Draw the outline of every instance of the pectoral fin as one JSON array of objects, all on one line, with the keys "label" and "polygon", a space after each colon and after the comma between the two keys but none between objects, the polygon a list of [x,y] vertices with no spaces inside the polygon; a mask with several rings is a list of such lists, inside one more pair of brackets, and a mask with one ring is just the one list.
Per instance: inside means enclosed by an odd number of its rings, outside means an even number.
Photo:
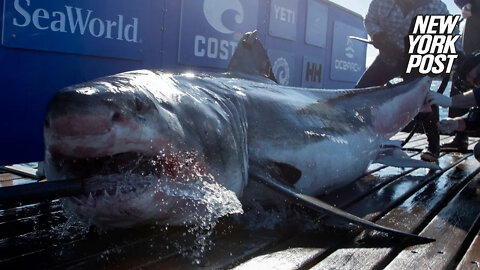
[{"label": "pectoral fin", "polygon": [[287,186],[293,188],[296,183],[298,182],[302,175],[302,171],[292,165],[286,163],[278,162],[270,160],[263,160],[262,162],[258,162],[256,167],[261,167],[261,171],[265,171],[269,175],[278,181]]},{"label": "pectoral fin", "polygon": [[314,197],[299,193],[285,185],[271,178],[261,167],[257,167],[259,164],[252,164],[253,169],[249,174],[250,179],[262,184],[283,195],[287,198],[315,211],[327,213],[333,216],[364,227],[367,228],[392,234],[398,236],[411,238],[415,239],[421,243],[428,243],[436,240],[428,238],[386,227],[379,225],[358,217],[326,203]]}]

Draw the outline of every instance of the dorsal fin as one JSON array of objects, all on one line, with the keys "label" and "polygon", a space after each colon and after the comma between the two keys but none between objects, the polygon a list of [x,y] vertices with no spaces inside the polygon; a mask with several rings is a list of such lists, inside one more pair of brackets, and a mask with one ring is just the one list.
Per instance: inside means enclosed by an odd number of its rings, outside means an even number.
[{"label": "dorsal fin", "polygon": [[270,79],[275,82],[278,83],[273,73],[271,64],[266,51],[263,45],[257,36],[257,30],[252,32],[248,32],[244,35],[239,43],[231,60],[228,67],[228,71],[232,73],[236,73],[251,74],[258,75]]}]

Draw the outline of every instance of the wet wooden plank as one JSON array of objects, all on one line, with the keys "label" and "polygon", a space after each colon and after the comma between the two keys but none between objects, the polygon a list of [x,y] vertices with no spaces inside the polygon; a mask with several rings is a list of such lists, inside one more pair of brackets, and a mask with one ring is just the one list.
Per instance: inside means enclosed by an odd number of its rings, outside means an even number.
[{"label": "wet wooden plank", "polygon": [[2,183],[1,186],[6,186],[6,184],[3,184],[3,182],[17,180],[22,178],[21,176],[10,173],[0,173],[0,183]]},{"label": "wet wooden plank", "polygon": [[[323,259],[343,245],[349,242],[359,231],[352,231],[348,229],[344,223],[335,223],[333,231],[339,232],[345,236],[349,236],[346,240],[339,236],[335,241],[325,241],[319,240],[316,246],[309,247],[308,252],[302,253],[297,252],[299,247],[303,247],[302,243],[305,239],[297,238],[291,239],[282,245],[284,249],[279,252],[275,248],[266,254],[262,254],[244,263],[250,266],[255,264],[266,265],[274,269],[285,269],[308,268],[314,265]],[[387,180],[388,184],[377,191],[372,193],[345,210],[351,213],[369,220],[374,220],[382,216],[384,211],[405,200],[408,193],[412,193],[423,187],[424,183],[427,183],[436,177],[434,174],[425,177],[426,173],[424,169],[411,170],[410,173],[399,178],[397,176],[397,172],[387,177],[394,178],[393,182]],[[440,165],[444,167],[451,168],[455,164],[450,156],[445,156],[440,159]],[[345,190],[337,196],[332,196],[340,202],[351,195],[347,190]],[[292,257],[291,263],[286,262],[282,259],[289,253]],[[242,263],[237,268],[243,268]],[[326,234],[332,233],[327,229]],[[353,194],[358,194],[354,190]]]},{"label": "wet wooden plank", "polygon": [[2,166],[0,167],[0,171],[4,171],[12,173],[16,175],[22,176],[28,178],[35,179],[37,178],[36,171],[37,173],[37,169],[34,167],[25,165],[15,164],[17,165]]},{"label": "wet wooden plank", "polygon": [[4,174],[0,174],[0,189],[3,187],[25,184],[34,183],[38,181],[30,179],[29,178],[25,178],[21,176],[9,173],[2,173]]},{"label": "wet wooden plank", "polygon": [[[157,269],[207,269],[237,267],[241,269],[256,269],[277,267],[279,269],[304,269],[312,267],[319,262],[326,261],[343,249],[351,248],[354,253],[362,253],[366,255],[356,264],[340,264],[345,269],[365,269],[351,266],[360,266],[363,259],[367,260],[365,264],[379,266],[384,264],[376,262],[372,257],[381,254],[396,254],[400,252],[388,247],[379,246],[370,247],[366,241],[353,246],[341,248],[353,240],[363,241],[366,237],[362,235],[355,239],[359,231],[348,228],[327,228],[323,231],[315,232],[282,232],[277,229],[269,231],[253,230],[241,230],[221,234],[221,228],[216,229],[211,239],[215,244],[206,254],[199,264],[192,264],[192,260],[180,256],[181,251],[172,247],[173,238],[186,244],[186,236],[172,232],[125,230],[116,233],[98,234],[89,234],[86,238],[80,237],[60,240],[53,238],[46,226],[35,224],[33,217],[43,213],[36,212],[37,206],[32,205],[23,210],[8,209],[0,210],[0,227],[3,222],[15,229],[15,221],[28,220],[29,233],[10,237],[0,241],[0,255],[4,250],[6,262],[0,259],[0,269],[25,267],[72,269],[90,269],[107,268],[130,269],[144,268]],[[348,207],[348,210],[388,226],[415,230],[422,219],[433,210],[426,205],[439,205],[444,195],[430,198],[422,197],[425,192],[441,187],[446,191],[465,179],[464,173],[472,170],[476,163],[470,159],[445,174],[445,179],[430,179],[426,170],[406,170],[383,166],[372,165],[366,175],[354,183],[322,198],[338,206]],[[416,158],[426,144],[425,135],[415,135],[408,145],[419,150],[409,153]],[[456,166],[456,162],[464,155],[452,153],[442,157],[440,161],[442,167]],[[350,256],[346,251],[341,261],[354,260],[356,255]],[[378,249],[381,253],[366,254],[363,249],[367,251]],[[58,203],[50,212],[60,211],[61,207]],[[339,264],[325,264],[329,268],[334,268]],[[407,134],[398,134],[398,138],[405,138]],[[442,140],[450,140],[449,136],[442,136]],[[415,212],[410,218],[408,210]],[[474,248],[468,251],[474,255]],[[418,204],[426,208],[417,208]],[[405,207],[410,203],[411,208]],[[50,218],[47,213],[46,220]],[[184,248],[189,248],[187,243]]]},{"label": "wet wooden plank", "polygon": [[[32,233],[12,240],[24,239],[19,244],[27,245],[31,244],[36,248],[30,251],[26,250],[22,254],[1,260],[0,267],[5,268],[15,267],[19,269],[35,266],[38,268],[56,268],[63,269],[77,265],[80,269],[82,265],[89,266],[89,269],[97,269],[102,266],[113,266],[117,264],[125,264],[127,269],[146,261],[136,259],[135,255],[147,259],[152,257],[157,258],[160,256],[171,256],[174,251],[168,249],[168,244],[173,245],[165,239],[172,238],[179,239],[178,241],[185,239],[184,230],[173,230],[169,236],[162,230],[148,226],[141,226],[133,229],[117,230],[108,232],[100,233],[94,231],[83,234],[64,237],[60,235],[47,231],[41,234]],[[127,264],[127,262],[133,262],[133,264]],[[33,244],[36,242],[40,244]]]},{"label": "wet wooden plank", "polygon": [[[386,185],[381,187],[379,190],[375,190],[368,196],[347,208],[348,211],[358,216],[365,217],[372,220],[382,215],[382,212],[400,203],[417,191],[429,182],[433,180],[440,172],[434,172],[428,169],[416,169],[414,170],[408,170],[408,174],[403,175],[399,178],[395,178],[395,180],[390,182]],[[454,160],[450,155],[444,155],[439,160],[439,165],[443,168],[452,168],[462,160]]]},{"label": "wet wooden plank", "polygon": [[[388,213],[376,223],[404,231],[414,233],[420,231],[422,224],[430,220],[432,214],[436,213],[443,205],[447,201],[464,185],[470,181],[473,176],[478,172],[478,163],[473,157],[469,157],[465,162],[443,174],[414,194],[403,203]],[[332,267],[338,269],[381,269],[390,260],[390,256],[403,248],[405,243],[382,243],[381,239],[377,239],[369,236],[361,235],[354,240],[351,246],[338,249],[324,260],[314,267],[314,269],[324,269],[327,267]]]},{"label": "wet wooden plank", "polygon": [[[464,270],[469,269],[476,270],[480,269],[480,230],[478,230],[474,239],[460,262],[456,268],[458,270]],[[477,230],[479,226],[480,228],[480,222],[478,219],[477,221]]]},{"label": "wet wooden plank", "polygon": [[351,232],[346,232],[343,230],[327,230],[329,229],[315,232],[308,231],[304,232],[300,232],[293,237],[279,244],[271,249],[257,255],[249,260],[235,266],[233,269],[280,269],[309,269],[325,256],[333,246],[348,241],[352,236]]},{"label": "wet wooden plank", "polygon": [[58,211],[62,210],[62,206],[59,200],[52,201],[41,203],[30,204],[17,207],[13,207],[0,210],[0,224],[7,222],[38,215],[47,211]]},{"label": "wet wooden plank", "polygon": [[[271,245],[272,242],[279,241],[283,236],[278,234],[277,238],[273,239],[267,239],[267,242],[259,243],[258,244],[258,239],[256,239],[244,240],[247,242],[243,242],[241,243],[245,245],[256,246],[261,247]],[[242,259],[239,258],[248,257],[250,254],[250,252],[246,252],[250,249],[244,249],[244,254],[240,256],[241,255],[237,255],[237,257],[230,261],[231,260],[226,260],[229,263],[234,264],[236,260],[237,261]],[[232,246],[236,247],[240,245],[239,244],[238,242],[231,241],[230,238],[226,238],[223,240],[227,243],[225,247]],[[215,246],[214,249],[213,257],[221,257],[217,254],[219,253],[221,254],[223,250],[221,247],[220,249]],[[353,196],[347,196],[352,200],[358,199],[357,196],[362,196],[358,192],[354,192]],[[301,252],[297,252],[300,250],[295,248],[293,250],[295,254],[297,254],[299,258],[299,262],[301,260],[300,258]],[[323,242],[327,242],[331,242],[332,240],[329,236],[331,235],[329,234],[325,235],[330,238],[329,239],[329,241],[326,241],[326,239],[323,239]],[[188,265],[178,266],[178,264],[177,263],[175,267],[183,268],[186,267],[190,267]],[[212,258],[208,256],[207,256],[206,260],[210,261],[214,261],[216,260]],[[312,252],[314,251],[318,252],[317,248],[308,249]],[[337,235],[337,238],[334,240],[337,241],[342,238],[341,236]],[[252,259],[251,263],[255,264],[260,262],[253,260]],[[174,266],[170,265],[169,265],[168,269]],[[370,181],[368,181],[368,185],[369,184],[373,183]],[[246,267],[241,264],[239,267]],[[166,266],[167,265],[161,264],[158,265]],[[270,258],[272,257],[268,255],[267,255],[266,256]],[[387,180],[387,177],[382,180]],[[219,266],[218,263],[214,266]],[[368,189],[369,188],[366,188],[366,193]],[[392,176],[396,178],[396,175]],[[279,246],[278,244],[275,248]],[[223,262],[225,260],[220,260]],[[305,243],[305,241],[301,242]],[[267,254],[271,252],[269,250],[269,252]]]},{"label": "wet wooden plank", "polygon": [[451,268],[455,260],[458,251],[477,218],[480,213],[480,209],[478,206],[480,202],[480,197],[477,193],[477,186],[480,180],[480,176],[477,175],[450,203],[438,214],[422,232],[421,235],[428,237],[434,237],[438,240],[433,243],[409,247],[400,252],[398,256],[389,264],[386,267],[386,269],[442,269]]},{"label": "wet wooden plank", "polygon": [[[270,266],[267,268],[284,269],[294,269],[298,267],[307,265],[311,260],[315,259],[329,248],[331,243],[335,243],[344,240],[346,234],[342,233],[335,235],[330,233],[315,235],[315,245],[311,244],[308,248],[304,248],[306,243],[313,238],[305,237],[305,234],[300,234],[268,251],[263,254],[258,255],[248,261],[237,266],[238,269],[250,269],[256,265],[265,266]],[[392,175],[390,169],[386,168],[376,172],[378,178],[372,177],[365,177],[346,187],[326,196],[322,197],[321,199],[337,206],[343,206],[348,205],[355,201],[357,201],[369,193],[371,189],[385,182],[393,181],[399,177],[395,174]],[[321,247],[320,243],[330,243],[325,247]],[[388,173],[389,177],[379,177]],[[311,237],[312,233],[307,234]]]},{"label": "wet wooden plank", "polygon": [[[186,229],[172,232],[154,235],[149,238],[137,239],[129,243],[123,239],[125,245],[119,245],[99,253],[93,253],[88,256],[82,255],[72,262],[68,260],[64,263],[56,264],[56,268],[65,269],[90,269],[95,268],[142,269],[216,269],[223,265],[228,265],[232,262],[259,250],[270,244],[274,244],[279,238],[286,234],[288,235],[290,230],[285,231],[279,230],[251,230],[239,228],[233,228],[229,225],[226,232],[225,226],[221,224],[220,228],[216,228],[212,236],[205,240],[214,242],[198,245],[199,241],[203,241],[202,234],[198,235],[186,233]],[[199,248],[204,248],[204,256],[194,256],[195,252],[199,252]]]},{"label": "wet wooden plank", "polygon": [[[317,258],[328,249],[342,240],[342,236],[346,236],[344,232],[336,236],[336,240],[328,239],[330,232],[322,237],[318,237],[317,243],[329,243],[329,245],[323,247],[315,246],[309,247],[308,252],[302,253],[298,252],[299,243],[305,243],[305,238],[296,237],[279,246],[285,248],[277,251],[277,247],[266,254],[260,255],[246,262],[247,266],[258,264],[261,265],[269,265],[274,268],[283,269],[291,269],[299,265],[303,267],[309,264],[312,260]],[[406,171],[404,170],[389,167],[373,173],[377,176],[368,176],[361,179],[344,188],[325,196],[321,197],[321,199],[333,205],[342,207],[343,206],[350,205],[354,202],[359,200],[369,194],[371,194],[371,190],[376,187],[380,188],[385,185],[399,179],[403,175],[398,175]],[[289,253],[292,257],[289,263],[284,263],[284,256]],[[406,174],[413,172],[415,170],[407,170]],[[241,264],[237,267],[242,269],[245,265]],[[274,262],[279,262],[278,264]]]},{"label": "wet wooden plank", "polygon": [[[63,211],[60,209],[55,211],[48,204],[43,208],[38,208],[39,212],[33,215],[26,217],[20,218],[13,220],[0,223],[0,239],[12,237],[25,234],[39,230],[50,228],[54,226],[67,220],[63,214]],[[58,207],[54,208],[58,209]]]},{"label": "wet wooden plank", "polygon": [[142,269],[192,269],[223,269],[240,261],[243,261],[250,256],[276,244],[292,234],[292,229],[287,229],[271,230],[262,229],[258,230],[242,230],[234,233],[214,240],[210,250],[206,252],[204,256],[196,261],[192,257],[176,256],[163,260],[156,261],[142,266]]},{"label": "wet wooden plank", "polygon": [[480,140],[480,138],[474,137],[469,137],[469,145],[468,149],[470,150],[474,150],[473,149],[475,146]]},{"label": "wet wooden plank", "polygon": [[235,266],[233,269],[237,270],[256,269],[305,269],[309,268],[309,262],[316,260],[319,254],[323,253],[329,246],[332,241],[345,241],[349,237],[344,234],[342,235],[333,233],[331,234],[323,232],[301,232],[293,238],[281,243],[269,250],[256,255],[255,257],[240,264]]},{"label": "wet wooden plank", "polygon": [[[403,173],[407,174],[414,170],[410,170],[406,172],[404,171],[406,170],[398,169],[394,169],[395,172],[392,172],[392,168],[384,168],[382,172],[382,170],[377,171],[378,176],[379,175],[387,175],[387,174],[391,176],[391,178],[397,179],[398,178],[397,174],[399,174]],[[371,184],[378,185],[379,183],[377,182],[387,181],[389,177],[385,177],[382,179],[376,179],[379,181],[371,181],[371,177],[370,175],[370,179],[366,179],[367,184],[369,187],[364,189],[366,195],[367,194],[372,191],[370,190],[372,189]],[[347,197],[351,200],[358,200],[359,196],[363,196],[364,194],[356,192],[353,193],[356,195],[351,196],[352,192],[350,191],[349,190],[350,196]],[[301,258],[301,252],[297,252],[303,249],[293,248],[293,252],[298,255],[299,259],[299,261],[303,261],[299,258]],[[308,249],[312,255],[313,253],[318,254],[318,248],[313,247],[313,248]],[[270,258],[274,258],[277,256],[270,256],[268,252],[265,256],[265,257]],[[250,261],[250,263],[255,264],[259,263],[256,259]],[[418,156],[418,152],[414,153],[410,153],[414,156]],[[282,255],[284,251],[278,251],[278,254]],[[241,263],[238,267],[243,268],[241,267],[246,267],[242,264]],[[234,243],[228,242],[236,247],[237,243],[233,244]],[[289,254],[291,253],[287,252],[283,254]],[[351,187],[347,187],[348,190]],[[210,260],[210,258],[206,259]],[[289,261],[293,261],[295,260],[291,260]],[[335,239],[338,240],[339,238]],[[335,195],[332,196],[335,197]],[[281,245],[276,246],[277,247]],[[315,252],[312,251],[315,250]],[[290,258],[291,259],[294,257]]]}]

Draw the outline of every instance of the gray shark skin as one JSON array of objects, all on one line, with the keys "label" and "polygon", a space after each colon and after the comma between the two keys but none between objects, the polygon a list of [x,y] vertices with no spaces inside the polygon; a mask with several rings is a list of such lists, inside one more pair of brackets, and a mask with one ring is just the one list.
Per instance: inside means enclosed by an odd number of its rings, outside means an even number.
[{"label": "gray shark skin", "polygon": [[[335,91],[286,87],[266,82],[214,76],[182,74],[176,75],[156,71],[143,70],[125,73],[70,87],[57,94],[50,104],[46,120],[45,134],[47,179],[88,178],[97,175],[92,181],[102,187],[114,180],[110,179],[102,184],[101,176],[129,174],[169,177],[173,182],[180,181],[176,172],[181,163],[190,170],[211,175],[216,182],[240,197],[247,186],[249,163],[258,163],[268,170],[282,169],[286,165],[302,173],[295,177],[293,185],[297,191],[310,195],[315,195],[346,184],[358,178],[378,155],[382,143],[405,126],[417,113],[429,88],[429,80],[425,79],[389,88],[376,88],[347,91]],[[285,173],[285,178],[290,181],[289,177],[295,173]],[[142,211],[141,205],[132,212]]]},{"label": "gray shark skin", "polygon": [[[381,151],[381,145],[410,122],[419,111],[432,81],[427,78],[388,87],[347,90],[327,90],[290,87],[277,85],[270,75],[264,76],[246,75],[242,78],[231,74],[172,74],[157,70],[139,70],[118,74],[65,88],[52,99],[48,106],[44,133],[46,149],[45,163],[47,179],[82,179],[87,193],[83,196],[69,198],[73,210],[88,218],[94,224],[109,227],[126,227],[152,220],[171,225],[191,222],[190,216],[206,210],[191,203],[192,198],[175,191],[179,185],[183,188],[206,182],[226,188],[240,198],[248,186],[248,175],[266,172],[303,194],[317,195],[349,183],[360,177]],[[265,170],[265,172],[253,172],[248,170]]]}]

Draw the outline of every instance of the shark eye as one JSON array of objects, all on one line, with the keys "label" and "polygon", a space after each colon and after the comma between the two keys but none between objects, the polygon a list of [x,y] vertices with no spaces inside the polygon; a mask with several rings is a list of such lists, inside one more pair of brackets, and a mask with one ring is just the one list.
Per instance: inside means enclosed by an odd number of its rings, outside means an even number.
[{"label": "shark eye", "polygon": [[120,113],[119,112],[115,112],[112,116],[112,120],[113,122],[120,121],[120,120],[122,117]]}]

